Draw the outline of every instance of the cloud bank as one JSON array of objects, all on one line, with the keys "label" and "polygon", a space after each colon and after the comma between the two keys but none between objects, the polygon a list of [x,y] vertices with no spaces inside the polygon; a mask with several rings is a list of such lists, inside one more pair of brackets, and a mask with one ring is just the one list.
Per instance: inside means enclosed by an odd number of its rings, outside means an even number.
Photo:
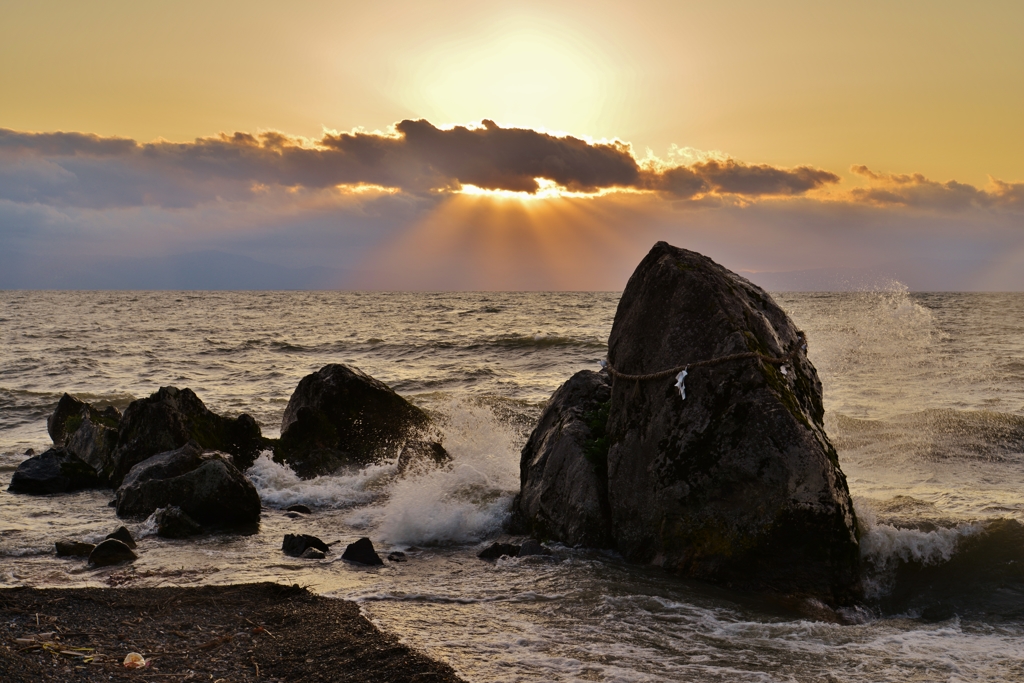
[{"label": "cloud bank", "polygon": [[482,189],[535,194],[540,188],[539,180],[547,180],[567,192],[584,193],[618,190],[656,193],[676,200],[712,195],[732,195],[747,198],[800,195],[840,181],[836,174],[806,166],[791,169],[731,161],[710,160],[686,166],[651,165],[639,162],[628,145],[621,142],[592,142],[569,136],[557,136],[528,129],[502,128],[487,119],[478,127],[437,128],[425,120],[396,123],[394,133],[325,133],[319,141],[295,138],[277,132],[225,134],[188,143],[144,142],[79,133],[29,133],[0,129],[0,199],[93,208],[140,206],[186,207],[217,199],[241,200],[272,187],[311,190],[373,186],[419,195],[460,192],[466,184]]},{"label": "cloud bank", "polygon": [[[925,288],[1024,289],[1024,183],[991,179],[986,187],[852,166],[853,187],[832,171],[807,165],[784,167],[700,154],[668,161],[636,155],[627,142],[592,140],[494,124],[440,128],[426,121],[405,120],[388,132],[327,132],[315,140],[274,132],[223,134],[186,143],[136,140],[73,132],[26,132],[0,129],[0,287],[149,287],[153,282],[225,287],[284,286],[426,289],[618,289],[649,245],[660,238],[704,252],[736,270],[759,273],[881,268]],[[506,202],[508,196],[546,198],[535,202]]]}]

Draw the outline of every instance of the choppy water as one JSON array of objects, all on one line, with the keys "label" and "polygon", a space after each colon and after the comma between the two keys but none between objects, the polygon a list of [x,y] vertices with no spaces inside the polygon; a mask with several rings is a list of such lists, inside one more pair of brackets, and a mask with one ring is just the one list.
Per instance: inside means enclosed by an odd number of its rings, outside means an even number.
[{"label": "choppy water", "polygon": [[[264,457],[249,472],[266,505],[259,534],[175,541],[156,538],[144,523],[129,525],[142,539],[139,559],[132,567],[96,570],[52,556],[53,541],[61,537],[99,539],[118,525],[105,490],[39,498],[0,492],[0,586],[165,585],[270,580],[304,584],[324,593],[359,600],[368,617],[476,681],[1014,681],[1024,678],[1024,531],[1015,521],[1024,521],[1024,294],[913,294],[894,287],[888,291],[838,294],[788,294],[775,297],[808,334],[810,355],[824,382],[828,431],[836,443],[866,532],[863,548],[871,573],[872,598],[860,609],[837,614],[813,605],[789,605],[733,593],[623,562],[613,554],[560,549],[554,562],[527,558],[484,563],[474,556],[486,540],[499,533],[518,482],[519,449],[547,397],[569,375],[602,359],[618,295],[606,293],[386,294],[382,293],[0,292],[0,485],[4,490],[25,449],[47,447],[45,419],[63,391],[121,407],[163,385],[189,386],[217,413],[250,412],[273,437],[290,394],[301,377],[331,361],[355,364],[440,417],[455,467],[399,481],[389,465],[303,483]],[[363,570],[334,559],[302,562],[280,554],[280,540],[288,532],[310,532],[329,542],[369,535],[380,550],[414,548],[407,563]],[[319,508],[310,519],[291,520],[279,509],[299,501]]]}]

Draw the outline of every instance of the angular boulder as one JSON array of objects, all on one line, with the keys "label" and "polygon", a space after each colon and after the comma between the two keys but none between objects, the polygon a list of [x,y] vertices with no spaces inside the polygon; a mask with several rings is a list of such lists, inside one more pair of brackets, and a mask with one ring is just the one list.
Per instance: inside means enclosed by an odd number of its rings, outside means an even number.
[{"label": "angular boulder", "polygon": [[115,487],[120,485],[125,476],[135,465],[152,456],[179,448],[192,439],[204,449],[220,451],[231,455],[234,465],[243,470],[251,466],[268,441],[262,437],[258,424],[250,415],[243,414],[233,419],[220,416],[210,411],[191,389],[164,387],[147,398],[134,401],[127,407],[120,423],[117,446],[114,453],[116,464],[110,478]]},{"label": "angular boulder", "polygon": [[[801,333],[767,293],[704,256],[659,242],[635,269],[620,299],[609,341],[608,360],[614,377],[608,423],[608,496],[616,547],[626,558],[742,588],[816,596],[836,603],[855,599],[859,582],[859,551],[856,522],[847,485],[834,448],[824,431],[821,383],[807,356]],[[623,377],[663,372],[689,364],[683,399],[675,375],[654,380]],[[785,363],[765,359],[786,357]]]},{"label": "angular boulder", "polygon": [[274,460],[289,465],[302,479],[327,474],[347,466],[365,466],[394,456],[408,437],[428,424],[429,419],[423,411],[409,403],[386,385],[355,368],[340,364],[329,364],[302,379],[290,398],[283,417],[281,437],[274,450]]},{"label": "angular boulder", "polygon": [[370,539],[366,537],[362,537],[355,542],[348,545],[342,555],[342,559],[350,562],[372,566],[376,566],[383,565],[383,561],[376,552]]},{"label": "angular boulder", "polygon": [[56,446],[64,448],[93,467],[102,483],[106,485],[115,467],[114,453],[116,445],[121,415],[116,408],[110,406],[101,411],[89,404],[69,394],[64,393],[53,413],[48,417],[47,424],[48,433]]},{"label": "angular boulder", "polygon": [[23,493],[39,495],[70,492],[84,489],[99,488],[102,484],[93,467],[63,448],[51,448],[43,453],[29,458],[21,463],[12,476],[8,491],[15,493]]},{"label": "angular boulder", "polygon": [[120,541],[133,550],[138,546],[128,529],[124,526],[121,526],[113,532],[107,535],[104,539],[115,539]]},{"label": "angular boulder", "polygon": [[541,538],[555,539],[572,546],[611,547],[613,543],[607,492],[607,460],[609,444],[605,432],[611,397],[611,380],[607,373],[584,370],[577,373],[554,393],[522,451],[521,460],[521,488],[513,507],[520,531]]},{"label": "angular boulder", "polygon": [[205,528],[246,527],[259,523],[261,503],[255,487],[232,463],[230,456],[214,451],[205,451],[193,440],[180,448],[153,456],[133,467],[115,493],[117,516],[124,518],[146,518],[160,508],[176,506],[190,518]]}]

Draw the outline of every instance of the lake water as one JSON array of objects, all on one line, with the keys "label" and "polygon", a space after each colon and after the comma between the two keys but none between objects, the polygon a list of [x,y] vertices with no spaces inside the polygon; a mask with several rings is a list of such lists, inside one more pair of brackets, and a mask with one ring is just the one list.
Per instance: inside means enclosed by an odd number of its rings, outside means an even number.
[{"label": "lake water", "polygon": [[[501,532],[519,482],[519,451],[547,399],[574,371],[599,368],[618,299],[618,293],[74,292],[0,291],[0,586],[197,585],[269,580],[306,585],[323,594],[356,600],[376,624],[450,665],[469,681],[1015,681],[1024,679],[1024,460],[1024,294],[911,294],[896,285],[874,292],[774,295],[808,337],[809,355],[824,383],[827,431],[836,444],[862,524],[869,593],[864,606],[836,613],[822,606],[790,604],[731,592],[623,561],[614,554],[557,547],[554,560],[530,558],[483,562],[475,554]],[[388,462],[356,473],[301,481],[263,455],[249,473],[265,504],[259,534],[180,541],[157,538],[146,521],[127,525],[140,538],[139,560],[129,567],[87,570],[82,561],[55,558],[52,542],[63,537],[97,541],[118,526],[107,490],[41,497],[7,494],[6,485],[26,450],[47,448],[46,418],[65,390],[95,404],[120,407],[165,385],[192,388],[211,409],[222,414],[251,413],[268,436],[278,436],[283,409],[299,379],[330,361],[356,365],[438,417],[454,467],[399,480]],[[338,560],[300,561],[279,552],[283,534],[300,532],[344,543],[369,535],[379,551],[406,550],[410,561],[365,569]],[[311,518],[291,520],[280,509],[298,502],[317,508]]]}]

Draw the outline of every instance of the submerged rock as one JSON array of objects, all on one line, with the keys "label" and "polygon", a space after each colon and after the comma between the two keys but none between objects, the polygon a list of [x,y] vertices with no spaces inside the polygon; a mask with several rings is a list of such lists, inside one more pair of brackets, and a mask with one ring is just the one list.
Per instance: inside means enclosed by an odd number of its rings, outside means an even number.
[{"label": "submerged rock", "polygon": [[121,541],[116,539],[107,539],[96,546],[90,554],[88,560],[89,564],[99,567],[113,565],[135,560],[138,556],[125,544]]},{"label": "submerged rock", "polygon": [[38,495],[69,492],[101,486],[101,482],[92,466],[62,448],[52,448],[39,455],[33,456],[21,463],[12,476],[8,491],[15,493],[24,493]]},{"label": "submerged rock", "polygon": [[607,468],[608,442],[605,431],[611,395],[611,383],[608,374],[584,370],[577,373],[555,392],[523,449],[520,462],[521,488],[513,507],[521,531],[542,538],[553,538],[571,546],[610,547],[613,543],[607,493]]},{"label": "submerged rock", "polygon": [[137,464],[154,455],[180,448],[192,439],[204,449],[220,451],[231,455],[234,466],[243,470],[251,466],[268,441],[262,437],[259,427],[251,416],[243,414],[233,419],[220,416],[207,409],[201,400],[189,389],[164,387],[147,398],[133,401],[126,409],[119,427],[117,446],[113,456],[116,462],[110,481],[115,487],[120,485],[126,474]]},{"label": "submerged rock", "polygon": [[191,518],[206,528],[247,526],[257,524],[260,517],[261,503],[255,487],[232,463],[228,455],[214,451],[205,451],[193,440],[180,448],[153,456],[134,466],[116,491],[117,515],[124,518],[145,518],[160,508],[176,506]]},{"label": "submerged rock", "polygon": [[490,561],[498,559],[503,556],[516,557],[519,555],[521,549],[520,545],[508,543],[494,542],[478,554],[478,558]]},{"label": "submerged rock", "polygon": [[543,556],[552,555],[551,551],[544,547],[541,543],[534,539],[526,539],[519,548],[518,557],[539,556]]},{"label": "submerged rock", "polygon": [[685,400],[675,377],[639,381],[614,376],[608,424],[608,496],[616,547],[628,560],[647,563],[739,587],[812,595],[843,602],[858,593],[859,551],[853,507],[837,455],[824,430],[821,383],[806,355],[798,329],[767,293],[704,256],[659,242],[637,267],[620,299],[609,341],[608,363],[619,373],[644,374],[751,351],[773,358],[796,354],[782,366],[754,357],[691,367],[685,379]]},{"label": "submerged rock", "polygon": [[60,540],[55,543],[55,548],[57,556],[64,557],[88,557],[95,548],[96,544],[67,540]]},{"label": "submerged rock", "polygon": [[363,537],[353,543],[348,545],[342,556],[343,560],[371,566],[383,565],[383,561],[375,551],[372,543],[369,538]]},{"label": "submerged rock", "polygon": [[444,467],[451,463],[451,456],[443,446],[438,442],[426,440],[410,440],[404,445],[397,461],[396,468],[397,474],[401,475],[414,470],[425,469],[434,469]]},{"label": "submerged rock", "polygon": [[399,563],[407,561],[407,557],[406,553],[399,551],[394,551],[388,554],[387,559],[391,562],[397,562]]},{"label": "submerged rock", "polygon": [[284,414],[281,437],[274,450],[274,460],[288,465],[303,479],[334,472],[345,466],[364,466],[393,456],[409,435],[429,422],[427,415],[397,394],[386,385],[355,368],[339,364],[330,364],[303,378],[292,395]]},{"label": "submerged rock", "polygon": [[308,506],[301,504],[297,504],[286,507],[286,511],[289,512],[299,513],[305,515],[311,514],[311,510]]},{"label": "submerged rock", "polygon": [[121,413],[111,405],[102,411],[66,392],[61,398],[55,410],[47,420],[48,433],[56,446],[62,447],[93,467],[101,484],[106,484],[115,468],[114,450],[116,446]]},{"label": "submerged rock", "polygon": [[303,556],[306,550],[311,548],[319,551],[322,553],[326,553],[330,551],[329,546],[318,538],[314,536],[305,534],[285,534],[282,546],[282,551],[289,556],[298,557]]},{"label": "submerged rock", "polygon": [[177,506],[169,506],[157,510],[154,514],[154,520],[157,526],[157,535],[164,538],[179,539],[197,535],[202,533],[202,526]]}]

